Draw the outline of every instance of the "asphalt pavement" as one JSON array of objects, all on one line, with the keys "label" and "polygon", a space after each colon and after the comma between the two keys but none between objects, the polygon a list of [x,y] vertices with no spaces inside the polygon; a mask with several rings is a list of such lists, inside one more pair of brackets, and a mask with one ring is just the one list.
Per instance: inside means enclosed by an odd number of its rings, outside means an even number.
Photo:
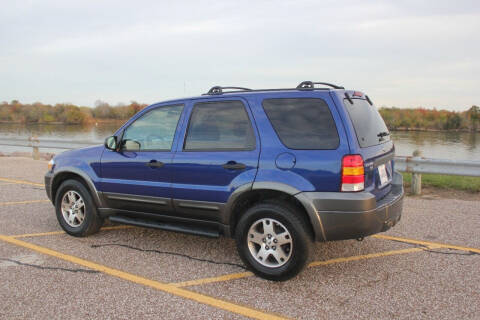
[{"label": "asphalt pavement", "polygon": [[449,198],[405,197],[403,218],[392,230],[360,241],[352,240],[316,244],[311,265],[294,279],[279,283],[257,278],[245,269],[237,254],[234,241],[226,238],[214,239],[157,230],[107,224],[99,233],[86,238],[74,238],[63,233],[57,222],[53,206],[47,199],[43,186],[43,177],[48,162],[25,158],[0,157],[0,319],[132,319],[233,319],[242,318],[275,319],[285,318],[316,319],[480,319],[480,202]]}]

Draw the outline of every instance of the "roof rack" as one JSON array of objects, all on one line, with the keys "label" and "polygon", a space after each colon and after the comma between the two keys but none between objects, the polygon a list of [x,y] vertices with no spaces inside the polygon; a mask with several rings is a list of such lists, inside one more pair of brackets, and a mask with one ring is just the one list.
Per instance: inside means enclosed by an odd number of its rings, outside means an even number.
[{"label": "roof rack", "polygon": [[[335,89],[344,89],[344,87],[324,82],[302,81],[296,88],[292,88],[262,89],[251,89],[242,87],[230,86],[223,87],[221,86],[215,86],[211,88],[208,92],[202,95],[221,95],[225,93],[232,93],[245,91],[249,92],[268,91],[284,91],[291,90],[289,91],[300,90],[330,90],[327,88],[315,88],[314,85],[317,84],[331,87]],[[223,91],[225,90],[235,90],[233,91]]]},{"label": "roof rack", "polygon": [[300,90],[311,90],[315,89],[314,85],[317,84],[322,85],[329,86],[335,89],[345,89],[344,87],[329,83],[323,82],[316,82],[308,81],[304,81],[300,83],[296,88]]},{"label": "roof rack", "polygon": [[232,90],[247,91],[252,91],[252,89],[241,87],[229,86],[225,87],[219,86],[214,86],[205,94],[208,95],[219,95],[223,94],[225,89],[229,90],[234,89]]}]

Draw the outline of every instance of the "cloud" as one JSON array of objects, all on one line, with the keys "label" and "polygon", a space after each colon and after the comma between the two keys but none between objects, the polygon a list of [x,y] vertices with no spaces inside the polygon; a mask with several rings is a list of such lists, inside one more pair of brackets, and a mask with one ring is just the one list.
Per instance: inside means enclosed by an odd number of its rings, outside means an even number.
[{"label": "cloud", "polygon": [[55,1],[27,1],[4,3],[0,17],[0,100],[42,101],[49,103],[67,101],[91,106],[97,98],[114,103],[133,100],[154,102],[162,99],[204,93],[210,86],[218,84],[241,85],[251,87],[290,87],[305,79],[336,82],[348,87],[367,91],[379,105],[442,107],[465,109],[480,102],[480,94],[475,91],[477,84],[479,42],[475,40],[480,29],[480,5],[475,1],[462,1],[454,4],[449,1],[320,1],[246,1],[242,2],[186,1],[177,2],[147,1],[125,2],[109,1],[59,2]]}]

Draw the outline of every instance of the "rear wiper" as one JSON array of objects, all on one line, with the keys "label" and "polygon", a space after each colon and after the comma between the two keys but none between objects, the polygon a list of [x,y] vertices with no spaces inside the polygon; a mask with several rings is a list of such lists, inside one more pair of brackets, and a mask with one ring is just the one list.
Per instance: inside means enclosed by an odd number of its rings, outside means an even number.
[{"label": "rear wiper", "polygon": [[385,131],[383,132],[381,132],[377,134],[377,137],[379,137],[379,141],[382,141],[384,138],[385,137],[390,135],[390,133]]},{"label": "rear wiper", "polygon": [[377,134],[377,137],[381,137],[379,138],[384,137],[390,135],[390,133],[385,131],[383,132],[381,132]]}]

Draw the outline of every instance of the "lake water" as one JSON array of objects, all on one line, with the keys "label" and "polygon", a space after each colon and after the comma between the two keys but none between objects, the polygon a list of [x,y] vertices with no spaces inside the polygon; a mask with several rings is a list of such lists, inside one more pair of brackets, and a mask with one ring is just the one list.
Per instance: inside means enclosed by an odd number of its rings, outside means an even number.
[{"label": "lake water", "polygon": [[[24,141],[32,135],[36,135],[41,141],[40,145],[48,146],[48,148],[40,148],[41,152],[59,153],[68,148],[75,148],[89,145],[93,142],[100,145],[107,136],[111,135],[123,123],[104,123],[97,126],[62,125],[34,125],[0,124],[0,153],[9,153],[17,151],[24,152],[31,152],[32,148],[20,146],[28,144]],[[391,132],[396,148],[396,154],[404,156],[409,155],[416,149],[421,150],[424,157],[450,159],[480,161],[480,133],[450,132]]]}]

